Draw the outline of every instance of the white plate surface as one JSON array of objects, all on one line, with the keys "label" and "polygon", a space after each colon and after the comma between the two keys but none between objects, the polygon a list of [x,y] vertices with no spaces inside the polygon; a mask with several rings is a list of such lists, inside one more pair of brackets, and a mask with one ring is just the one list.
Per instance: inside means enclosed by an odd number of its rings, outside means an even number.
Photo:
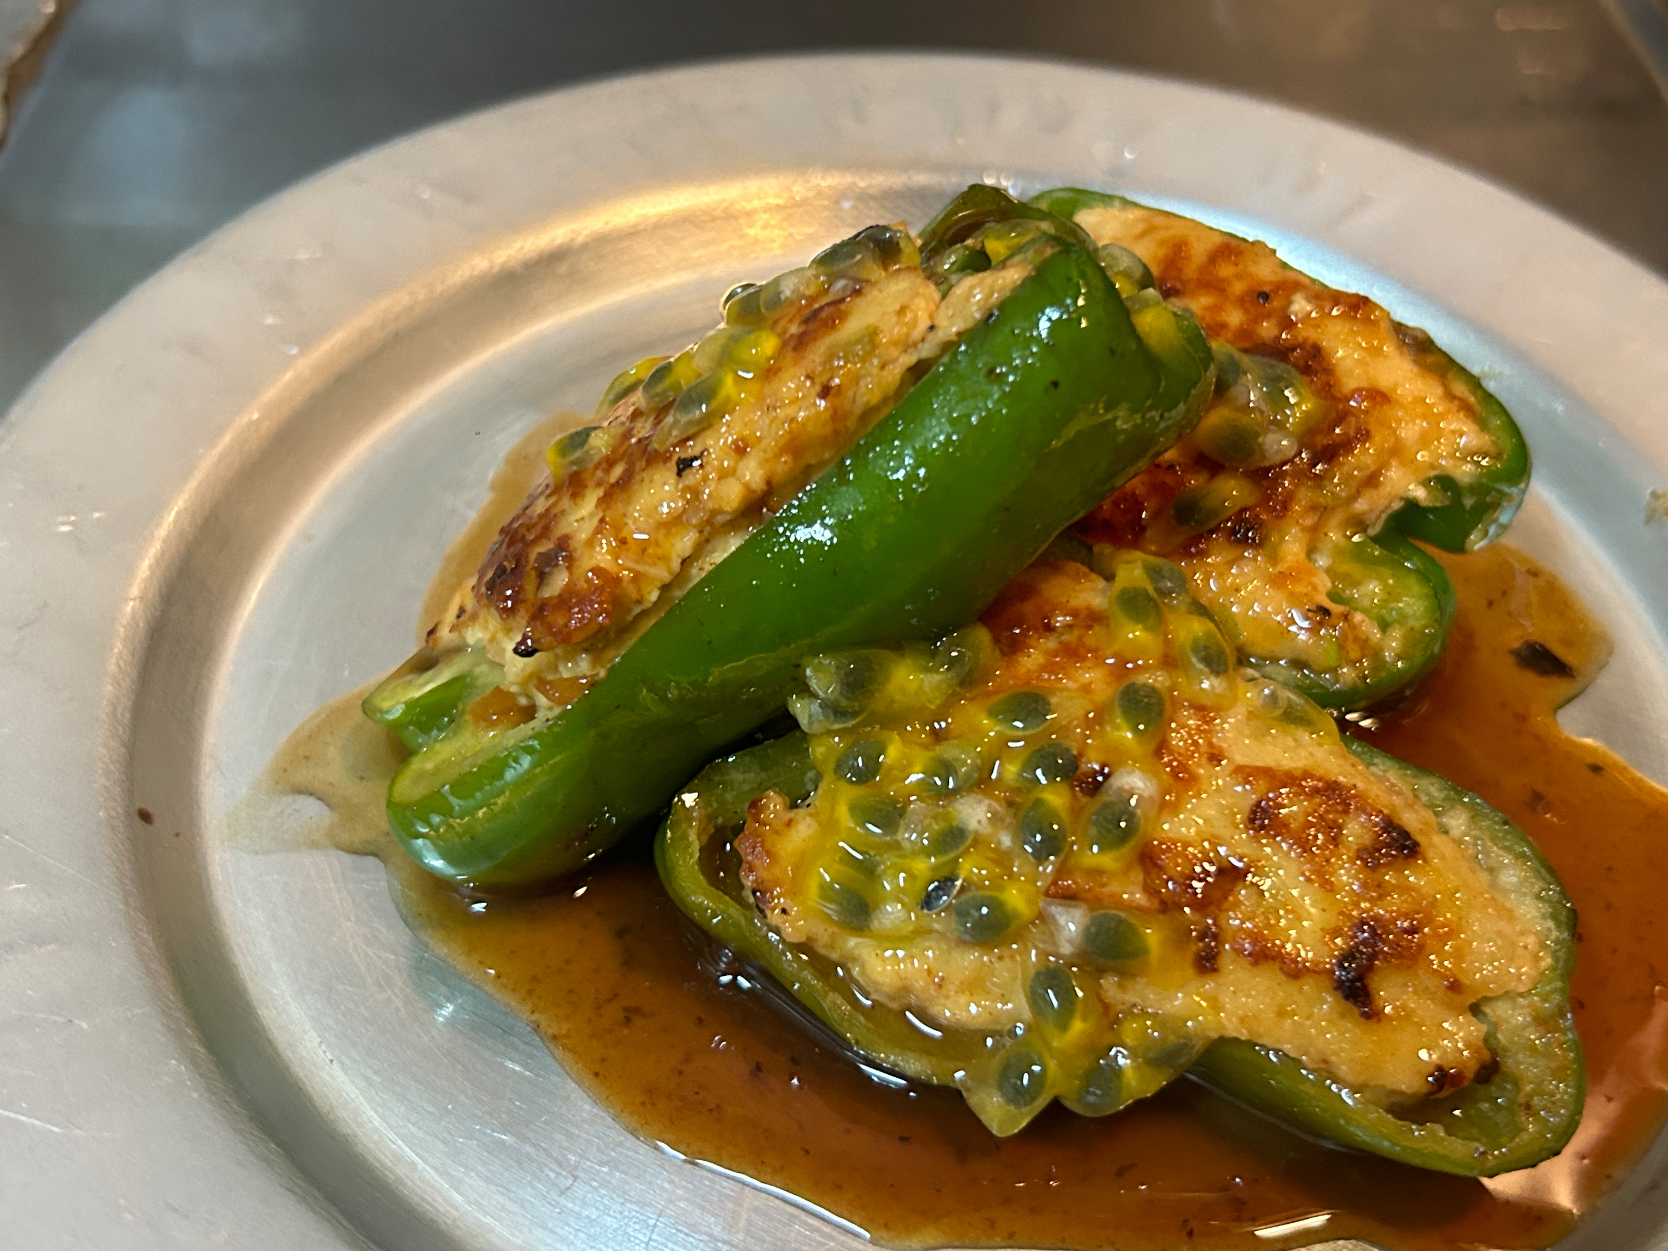
[{"label": "white plate surface", "polygon": [[[64,353],[0,425],[0,1210],[3,1247],[582,1247],[849,1247],[854,1236],[792,1205],[633,1141],[576,1091],[528,1031],[420,949],[395,916],[377,864],[326,851],[259,855],[226,847],[218,822],[306,712],[402,659],[433,561],[476,506],[499,456],[545,411],[588,407],[618,363],[701,330],[729,282],[770,273],[869,221],[921,217],[964,182],[998,178],[1023,192],[1064,181],[1116,189],[1267,238],[1301,268],[1375,296],[1477,369],[1521,419],[1537,454],[1536,489],[1514,536],[1583,589],[1618,637],[1616,661],[1565,721],[1610,743],[1651,776],[1668,779],[1668,528],[1643,521],[1647,492],[1668,485],[1668,284],[1557,219],[1451,167],[1331,123],[1226,94],[1108,71],[966,57],[829,57],[720,64],[618,80],[534,98],[435,128],[337,167],[256,209],[155,276]],[[1668,1201],[1647,1184],[1663,1174],[1658,1152],[1570,1246],[1668,1247]]]}]

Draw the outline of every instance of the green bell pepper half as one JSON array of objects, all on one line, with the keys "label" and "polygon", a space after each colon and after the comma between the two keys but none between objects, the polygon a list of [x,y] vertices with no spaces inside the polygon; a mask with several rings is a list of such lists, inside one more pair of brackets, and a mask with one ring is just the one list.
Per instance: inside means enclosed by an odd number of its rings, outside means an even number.
[{"label": "green bell pepper half", "polygon": [[[1348,747],[1373,770],[1410,788],[1485,872],[1494,888],[1534,928],[1550,957],[1549,967],[1533,989],[1484,1001],[1476,1007],[1500,1067],[1486,1082],[1475,1082],[1450,1095],[1389,1109],[1278,1052],[1240,1040],[1218,1039],[1186,1070],[1190,1077],[1307,1135],[1415,1166],[1465,1176],[1487,1176],[1532,1165],[1557,1153],[1574,1133],[1583,1107],[1585,1073],[1569,1006],[1569,979],[1575,954],[1574,911],[1555,875],[1525,836],[1495,809],[1446,780],[1346,736]],[[825,957],[785,941],[763,919],[740,880],[731,839],[744,823],[749,801],[770,789],[802,802],[820,785],[805,735],[796,733],[713,763],[677,797],[655,843],[656,863],[664,886],[682,911],[714,939],[765,971],[866,1060],[912,1080],[948,1086],[989,1052],[987,1033],[950,1028],[931,1041],[900,1011],[865,1000]],[[1068,1105],[1091,1114],[1105,1109],[1068,1100]]]},{"label": "green bell pepper half", "polygon": [[[1436,345],[1426,331],[1396,323],[1396,330],[1421,363],[1474,400],[1480,424],[1493,440],[1496,449],[1473,479],[1463,485],[1447,474],[1433,475],[1420,484],[1421,502],[1411,499],[1395,510],[1371,536],[1361,536],[1327,568],[1335,586],[1331,598],[1370,617],[1387,630],[1387,645],[1376,674],[1366,681],[1347,680],[1293,661],[1251,656],[1246,661],[1267,676],[1293,685],[1321,706],[1341,710],[1368,706],[1412,684],[1432,667],[1441,654],[1455,607],[1451,583],[1439,564],[1408,540],[1412,538],[1450,552],[1469,552],[1497,538],[1508,527],[1527,491],[1532,466],[1527,444],[1510,413],[1473,375]],[[1144,206],[1120,196],[1064,186],[1031,197],[1033,206],[1070,219],[1086,208]]]},{"label": "green bell pepper half", "polygon": [[[975,616],[1058,532],[1186,431],[1209,392],[1212,364],[1208,346],[1192,317],[1158,304],[1129,310],[1102,268],[1063,223],[1054,226],[1032,273],[934,365],[853,448],[699,581],[617,659],[607,673],[568,707],[510,730],[481,735],[461,716],[436,738],[413,729],[409,740],[423,743],[392,780],[387,807],[392,828],[412,857],[437,876],[490,889],[529,886],[573,870],[655,814],[693,770],[781,707],[806,654],[941,635]],[[979,210],[986,225],[1037,218],[1037,210],[981,195]],[[940,244],[929,230],[923,250]]]}]

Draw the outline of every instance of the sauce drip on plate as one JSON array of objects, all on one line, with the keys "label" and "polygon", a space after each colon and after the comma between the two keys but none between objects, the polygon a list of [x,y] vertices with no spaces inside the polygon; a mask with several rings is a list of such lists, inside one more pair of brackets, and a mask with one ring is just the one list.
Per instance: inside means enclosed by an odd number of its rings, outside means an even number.
[{"label": "sauce drip on plate", "polygon": [[620,854],[550,897],[469,904],[419,871],[376,830],[390,754],[351,698],[324,709],[279,751],[266,785],[316,795],[333,808],[332,841],[348,850],[383,854],[410,922],[450,962],[532,1023],[578,1082],[638,1135],[792,1192],[896,1245],[1281,1248],[1355,1236],[1397,1251],[1548,1247],[1584,1217],[1643,1149],[1662,1118],[1668,1081],[1668,993],[1652,962],[1668,945],[1668,913],[1654,898],[1668,870],[1668,796],[1604,748],[1563,734],[1552,714],[1603,665],[1609,643],[1570,592],[1527,557],[1501,546],[1448,562],[1460,607],[1446,658],[1407,706],[1359,725],[1357,732],[1484,795],[1530,833],[1563,878],[1583,920],[1573,999],[1591,1073],[1586,1119],[1568,1150],[1542,1166],[1485,1182],[1439,1175],[1313,1144],[1184,1080],[1112,1117],[1089,1121],[1054,1107],[1012,1139],[988,1135],[954,1091],[890,1088],[866,1075],[846,1054],[707,944],[664,895],[645,851]]}]

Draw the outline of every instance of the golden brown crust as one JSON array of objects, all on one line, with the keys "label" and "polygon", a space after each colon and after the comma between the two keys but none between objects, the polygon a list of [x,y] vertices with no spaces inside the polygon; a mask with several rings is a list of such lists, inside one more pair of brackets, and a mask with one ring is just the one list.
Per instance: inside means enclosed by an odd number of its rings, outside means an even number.
[{"label": "golden brown crust", "polygon": [[[1268,684],[1237,678],[1222,697],[1191,697],[1176,649],[1135,662],[1109,636],[1108,584],[1078,564],[1042,560],[1017,578],[984,618],[1001,656],[957,702],[914,725],[850,731],[850,735],[896,734],[905,743],[971,742],[993,700],[1017,689],[1045,692],[1056,711],[1044,738],[1027,738],[1020,755],[1044,740],[1070,745],[1079,763],[1076,777],[1052,794],[1067,806],[1070,841],[1064,854],[1042,866],[1025,857],[1011,833],[1035,786],[1013,781],[1001,749],[974,790],[951,804],[977,834],[958,872],[1026,876],[1050,904],[1114,910],[1139,919],[1166,949],[1164,958],[1100,976],[1099,993],[1108,1008],[1186,1018],[1201,1036],[1234,1036],[1276,1047],[1357,1086],[1417,1095],[1464,1083],[1490,1062],[1482,1024],[1469,1010],[1478,999],[1532,986],[1547,960],[1533,932],[1495,895],[1485,876],[1410,792],[1369,770],[1343,747],[1328,717],[1282,722],[1258,703]],[[855,932],[813,902],[831,834],[854,788],[828,781],[809,806],[793,810],[778,796],[754,804],[738,844],[745,880],[767,919],[790,941],[808,943],[842,964],[871,996],[945,1025],[1024,1021],[1024,998],[1015,991],[1036,952],[1059,954],[1045,914],[993,947],[958,942],[942,911],[878,910],[867,931]],[[1098,784],[1085,795],[1076,778],[1120,778],[1133,771],[1148,780],[1153,806],[1128,854],[1090,854],[1084,833]],[[1164,730],[1149,748],[1133,749],[1106,727],[1116,690],[1133,675],[1168,692]],[[909,829],[932,807],[916,800],[904,822]]]},{"label": "golden brown crust", "polygon": [[1270,357],[1295,367],[1327,407],[1329,417],[1303,436],[1295,456],[1281,464],[1241,471],[1261,490],[1259,498],[1206,532],[1178,540],[1165,521],[1178,494],[1207,481],[1221,469],[1187,438],[1103,502],[1078,528],[1090,542],[1148,550],[1178,561],[1247,654],[1328,668],[1342,664],[1344,677],[1363,681],[1386,640],[1375,621],[1328,598],[1332,582],[1311,556],[1320,544],[1374,529],[1435,473],[1469,481],[1496,446],[1481,425],[1476,399],[1430,368],[1381,306],[1364,296],[1330,288],[1284,265],[1271,248],[1160,210],[1129,206],[1086,209],[1077,219],[1099,243],[1121,243],[1148,263],[1161,293],[1194,311],[1206,333],[1250,354]]},{"label": "golden brown crust", "polygon": [[902,267],[873,280],[844,282],[825,295],[783,315],[773,327],[783,345],[734,409],[706,428],[675,442],[656,441],[669,407],[643,412],[633,391],[603,421],[618,437],[594,462],[555,481],[546,478],[501,531],[472,582],[461,589],[433,642],[483,646],[493,659],[505,663],[512,688],[533,690],[537,679],[599,673],[669,585],[700,570],[703,555],[716,543],[715,559],[853,442],[876,419],[917,358],[940,298],[919,269]]}]

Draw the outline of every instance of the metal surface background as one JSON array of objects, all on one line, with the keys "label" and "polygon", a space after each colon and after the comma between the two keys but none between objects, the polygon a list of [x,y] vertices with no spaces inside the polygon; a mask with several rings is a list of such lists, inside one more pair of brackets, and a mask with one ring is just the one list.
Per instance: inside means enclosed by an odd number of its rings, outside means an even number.
[{"label": "metal surface background", "polygon": [[135,282],[247,206],[333,161],[422,125],[510,97],[639,67],[772,51],[895,47],[975,49],[1066,58],[1182,77],[1309,109],[1441,155],[1547,206],[1668,273],[1668,107],[1624,32],[1661,24],[1661,0],[1035,0],[1021,8],[996,0],[615,0],[603,4],[532,0],[85,0],[66,24],[0,155],[0,409],[46,360]]},{"label": "metal surface background", "polygon": [[[248,215],[141,287],[31,388],[0,429],[0,570],[17,630],[0,663],[0,733],[7,761],[0,833],[9,917],[0,975],[0,1201],[4,1246],[385,1248],[853,1246],[853,1236],[778,1199],[635,1142],[574,1091],[530,1033],[424,953],[395,917],[377,864],[326,852],[257,854],[226,845],[221,818],[305,712],[402,657],[433,560],[480,498],[491,466],[527,424],[554,406],[586,406],[618,361],[701,328],[728,282],[770,271],[858,224],[921,212],[963,180],[1011,174],[1024,188],[1066,179],[1116,186],[1270,238],[1298,265],[1376,296],[1476,366],[1520,416],[1538,454],[1537,488],[1516,537],[1573,579],[1618,634],[1616,661],[1570,715],[1656,777],[1668,777],[1668,530],[1642,523],[1645,494],[1668,480],[1668,434],[1655,409],[1668,389],[1668,283],[1547,214],[1430,159],[1319,120],[1192,87],[1055,65],[931,58],[826,58],[704,67],[561,92],[443,126],[331,171]],[[1668,1247],[1662,1146],[1571,1247]]]}]

